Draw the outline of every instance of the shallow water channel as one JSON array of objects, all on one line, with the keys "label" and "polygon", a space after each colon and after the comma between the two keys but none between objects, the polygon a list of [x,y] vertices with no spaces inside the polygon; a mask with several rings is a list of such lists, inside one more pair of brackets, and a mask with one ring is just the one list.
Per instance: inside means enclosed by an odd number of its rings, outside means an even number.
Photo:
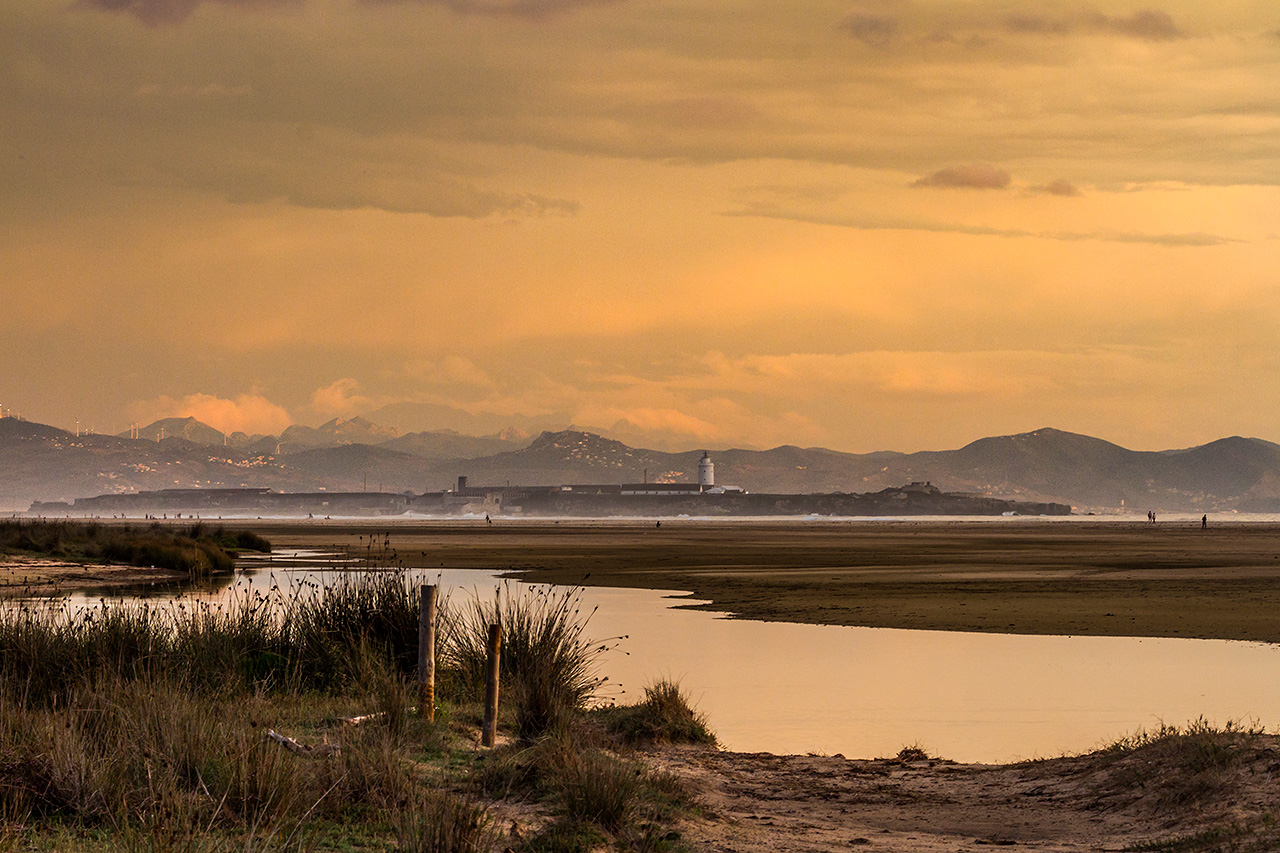
[{"label": "shallow water channel", "polygon": [[[1214,722],[1253,721],[1273,729],[1280,720],[1280,646],[1236,641],[1009,635],[803,625],[729,619],[718,613],[680,608],[691,601],[678,593],[633,589],[586,588],[582,594],[585,613],[596,607],[586,633],[592,638],[625,637],[601,659],[600,672],[611,680],[605,695],[620,701],[634,701],[645,684],[659,677],[677,678],[707,717],[726,748],[741,751],[841,754],[851,757],[888,756],[913,743],[936,755],[961,761],[1000,762],[1087,750],[1142,728],[1185,723],[1202,716]],[[310,555],[298,555],[305,564],[291,569],[269,564],[237,574],[235,585],[210,592],[187,592],[184,596],[217,599],[324,578],[332,569]],[[472,595],[491,596],[502,581],[490,571],[422,572],[423,583],[438,582],[455,603]],[[74,596],[72,605],[97,600],[97,596]]]}]

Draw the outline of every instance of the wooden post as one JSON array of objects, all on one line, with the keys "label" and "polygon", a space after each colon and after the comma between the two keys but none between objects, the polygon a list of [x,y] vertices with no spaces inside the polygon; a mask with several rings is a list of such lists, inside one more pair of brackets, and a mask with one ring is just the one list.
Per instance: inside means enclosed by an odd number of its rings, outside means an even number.
[{"label": "wooden post", "polygon": [[488,651],[486,681],[486,690],[481,743],[482,747],[493,747],[496,739],[498,708],[499,675],[501,651],[501,624],[489,624],[488,629]]},{"label": "wooden post", "polygon": [[429,723],[434,723],[435,689],[435,665],[437,590],[436,585],[422,585],[420,589],[420,607],[418,663],[419,711],[421,717]]}]

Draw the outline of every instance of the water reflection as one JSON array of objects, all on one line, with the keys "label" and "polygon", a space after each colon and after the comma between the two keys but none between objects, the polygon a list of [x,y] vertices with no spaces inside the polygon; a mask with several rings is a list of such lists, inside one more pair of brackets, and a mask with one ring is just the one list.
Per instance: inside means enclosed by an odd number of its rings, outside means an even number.
[{"label": "water reflection", "polygon": [[[727,748],[746,751],[842,753],[852,758],[891,755],[916,741],[931,753],[963,761],[1005,761],[1085,750],[1145,726],[1186,722],[1202,715],[1215,722],[1248,718],[1272,727],[1280,704],[1279,647],[1257,643],[1197,640],[1006,635],[800,625],[726,619],[710,612],[681,609],[677,594],[646,590],[588,588],[583,595],[584,605],[598,608],[586,632],[593,637],[628,636],[603,662],[602,670],[613,684],[610,695],[622,702],[637,697],[643,685],[661,676],[678,678],[708,717]],[[335,569],[277,567],[238,572],[232,586],[181,593],[184,597],[219,600],[306,582],[323,582]],[[414,575],[426,582],[439,582],[456,601],[471,594],[489,596],[501,581],[494,572],[434,569]],[[73,595],[71,605],[98,601],[98,595]]]}]

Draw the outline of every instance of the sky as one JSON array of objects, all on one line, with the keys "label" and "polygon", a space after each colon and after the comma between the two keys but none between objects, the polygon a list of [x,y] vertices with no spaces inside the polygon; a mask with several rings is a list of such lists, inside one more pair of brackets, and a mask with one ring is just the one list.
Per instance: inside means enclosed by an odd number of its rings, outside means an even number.
[{"label": "sky", "polygon": [[0,408],[32,420],[111,433],[164,416],[194,416],[226,432],[267,433],[362,414],[408,429],[582,426],[657,448],[823,446],[846,451],[949,449],[981,437],[1056,426],[1140,449],[1186,447],[1236,433],[1280,441],[1280,9],[1273,0],[1063,3],[969,0],[0,0]]}]

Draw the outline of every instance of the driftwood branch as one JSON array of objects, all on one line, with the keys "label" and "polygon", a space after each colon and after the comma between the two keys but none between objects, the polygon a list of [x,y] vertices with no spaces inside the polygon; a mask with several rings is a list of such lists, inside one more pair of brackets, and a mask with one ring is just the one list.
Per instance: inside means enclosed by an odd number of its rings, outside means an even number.
[{"label": "driftwood branch", "polygon": [[340,747],[336,744],[324,743],[314,746],[307,746],[285,735],[278,733],[273,730],[267,730],[266,737],[278,743],[292,753],[311,758],[317,758],[334,756],[340,754]]}]

